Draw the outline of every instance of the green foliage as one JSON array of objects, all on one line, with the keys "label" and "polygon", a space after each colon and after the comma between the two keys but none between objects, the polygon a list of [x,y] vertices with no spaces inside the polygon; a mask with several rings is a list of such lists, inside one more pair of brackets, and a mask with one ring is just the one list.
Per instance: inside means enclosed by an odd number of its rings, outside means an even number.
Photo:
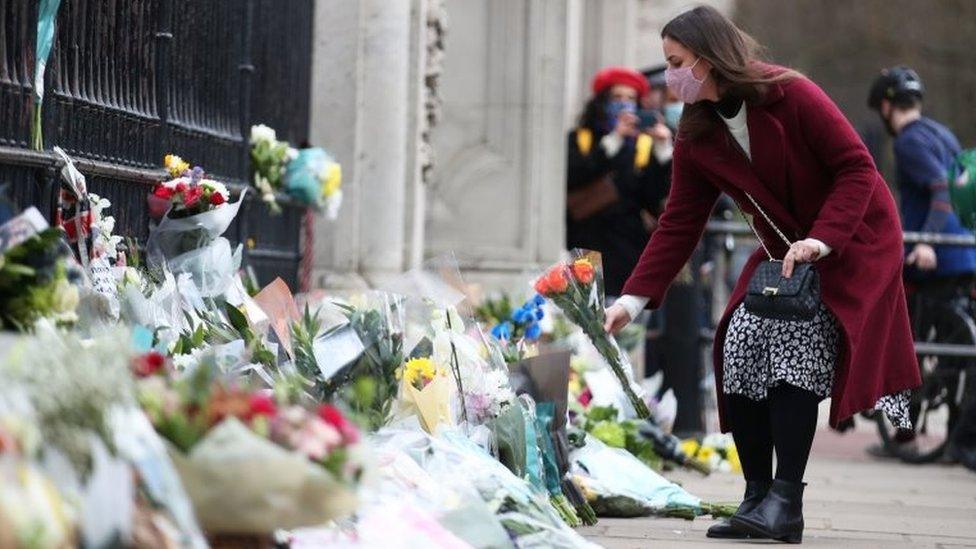
[{"label": "green foliage", "polygon": [[299,373],[308,380],[317,380],[320,376],[320,371],[314,353],[314,342],[321,328],[321,322],[317,311],[313,314],[306,303],[302,317],[291,325],[290,329],[295,366]]},{"label": "green foliage", "polygon": [[589,433],[593,436],[609,446],[617,448],[626,448],[627,436],[626,430],[622,424],[612,421],[599,421],[594,423],[590,426]]},{"label": "green foliage", "polygon": [[284,183],[283,178],[287,162],[288,143],[283,141],[262,140],[252,145],[250,152],[253,167],[255,174],[267,180],[273,190],[282,190]]},{"label": "green foliage", "polygon": [[77,291],[68,280],[64,259],[68,252],[63,245],[61,230],[50,227],[6,251],[0,258],[0,328],[10,328],[28,331],[39,318],[53,318],[59,321],[69,321],[73,315],[78,298]]},{"label": "green foliage", "polygon": [[587,433],[612,447],[624,449],[639,459],[649,467],[657,471],[661,471],[664,464],[663,458],[656,453],[652,442],[639,435],[640,420],[617,421],[618,412],[614,406],[593,406],[585,413],[584,426]]},{"label": "green foliage", "polygon": [[477,321],[488,326],[492,326],[511,318],[514,309],[511,296],[507,293],[502,293],[498,297],[486,299],[474,310],[475,317]]},{"label": "green foliage", "polygon": [[262,339],[250,326],[245,315],[238,308],[223,300],[211,300],[207,309],[195,311],[200,318],[197,323],[189,314],[185,315],[190,326],[196,324],[196,328],[189,332],[184,331],[178,337],[172,351],[172,355],[190,354],[193,350],[209,346],[226,344],[239,339],[243,340],[252,360],[273,369],[277,367],[277,356],[266,347]]},{"label": "green foliage", "polygon": [[335,400],[343,402],[357,419],[372,430],[376,430],[385,424],[390,415],[398,390],[396,371],[404,361],[402,334],[393,326],[385,312],[378,309],[366,309],[362,310],[339,304],[365,348],[363,353],[354,361],[331,379],[322,383],[322,400]]}]

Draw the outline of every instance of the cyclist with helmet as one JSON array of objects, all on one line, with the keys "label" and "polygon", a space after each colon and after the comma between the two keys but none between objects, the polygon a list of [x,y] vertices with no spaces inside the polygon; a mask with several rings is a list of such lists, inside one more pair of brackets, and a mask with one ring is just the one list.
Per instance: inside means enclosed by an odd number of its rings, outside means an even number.
[{"label": "cyclist with helmet", "polygon": [[[894,149],[901,206],[903,230],[935,233],[968,234],[951,207],[949,191],[949,171],[961,149],[958,140],[948,128],[932,119],[922,115],[923,83],[915,71],[907,67],[900,66],[883,70],[872,86],[869,95],[869,106],[878,112],[887,130],[894,138]],[[976,270],[976,250],[966,247],[934,246],[920,243],[906,250],[906,276],[915,282],[948,278],[970,278]]]},{"label": "cyclist with helmet", "polygon": [[[922,103],[925,91],[923,83],[915,71],[903,65],[881,71],[871,87],[868,100],[869,107],[878,112],[887,131],[894,139],[894,152],[903,230],[931,233],[967,234],[950,202],[949,173],[960,152],[960,145],[954,134],[945,126],[922,114]],[[906,244],[905,277],[910,293],[949,300],[971,292],[976,265],[976,249],[968,247],[940,246],[919,243],[914,245]],[[914,431],[900,431],[895,439],[898,455],[909,456],[916,450]],[[886,446],[877,445],[868,449],[868,453],[879,457],[893,455]],[[910,309],[916,308],[911,301]]]}]

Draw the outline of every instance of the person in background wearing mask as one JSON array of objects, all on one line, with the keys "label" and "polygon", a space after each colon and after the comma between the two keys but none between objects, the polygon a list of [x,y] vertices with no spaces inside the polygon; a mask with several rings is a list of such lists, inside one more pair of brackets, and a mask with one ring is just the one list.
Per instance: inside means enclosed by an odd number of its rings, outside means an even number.
[{"label": "person in background wearing mask", "polygon": [[651,207],[643,211],[642,216],[650,233],[657,226],[657,217],[663,209],[664,203],[670,184],[670,164],[673,151],[673,142],[672,138],[676,125],[670,125],[667,120],[666,108],[673,99],[668,92],[664,74],[665,64],[641,71],[649,85],[649,91],[640,99],[638,114],[640,129],[657,141],[657,149],[652,160],[653,164],[648,174],[653,178],[650,188],[654,194],[649,197],[652,202]]},{"label": "person in background wearing mask", "polygon": [[617,296],[646,244],[650,233],[641,212],[657,214],[667,190],[667,177],[673,148],[670,131],[657,119],[642,131],[638,109],[639,101],[649,94],[650,86],[642,74],[630,68],[613,66],[600,70],[592,80],[592,96],[587,102],[576,127],[568,135],[567,198],[567,247],[596,250],[602,253],[607,296]]},{"label": "person in background wearing mask", "polygon": [[[883,70],[873,83],[869,91],[868,106],[878,113],[885,128],[894,139],[894,151],[903,230],[929,233],[967,234],[950,202],[949,173],[961,150],[958,140],[947,127],[921,114],[924,85],[915,71],[904,65]],[[938,298],[952,299],[958,296],[966,296],[972,291],[976,266],[976,248],[954,246],[936,246],[920,243],[905,247],[905,278],[910,294],[915,292]],[[900,446],[898,455],[910,455],[915,449],[913,431],[900,431],[895,439]],[[868,453],[880,457],[892,455],[884,445],[869,447]]]},{"label": "person in background wearing mask", "polygon": [[[794,71],[761,62],[761,46],[716,9],[705,5],[678,15],[661,29],[669,88],[685,103],[673,154],[672,187],[660,223],[623,290],[624,295],[606,311],[606,331],[617,332],[645,307],[659,307],[671,282],[694,251],[720,193],[727,193],[748,214],[763,246],[751,254],[715,333],[713,356],[721,429],[732,432],[746,481],[744,499],[733,517],[708,529],[709,538],[757,537],[797,543],[803,539],[803,478],[816,430],[820,401],[831,397],[830,423],[834,426],[864,409],[882,409],[895,425],[909,426],[908,392],[921,384],[902,281],[903,247],[895,201],[862,141],[835,103],[813,82]],[[772,296],[800,263],[814,263],[821,284],[817,316],[807,322],[776,319],[742,303],[757,267],[771,258],[781,261]]]}]

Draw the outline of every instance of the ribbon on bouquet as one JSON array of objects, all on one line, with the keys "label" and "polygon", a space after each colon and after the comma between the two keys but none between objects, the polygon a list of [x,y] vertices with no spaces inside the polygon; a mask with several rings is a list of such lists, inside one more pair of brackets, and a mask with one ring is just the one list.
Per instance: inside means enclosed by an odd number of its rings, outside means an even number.
[{"label": "ribbon on bouquet", "polygon": [[31,147],[36,150],[43,150],[43,143],[41,109],[44,95],[44,78],[48,57],[53,46],[56,20],[61,0],[40,0],[38,7],[38,16],[35,51],[34,96],[34,104],[33,121],[31,131]]}]

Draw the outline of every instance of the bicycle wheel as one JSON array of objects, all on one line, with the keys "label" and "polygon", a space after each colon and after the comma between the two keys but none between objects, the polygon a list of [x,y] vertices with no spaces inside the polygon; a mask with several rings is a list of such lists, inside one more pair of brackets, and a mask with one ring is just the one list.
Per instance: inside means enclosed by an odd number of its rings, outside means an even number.
[{"label": "bicycle wheel", "polygon": [[[963,357],[950,357],[928,354],[918,354],[922,384],[912,395],[909,408],[914,434],[914,443],[910,445],[895,444],[896,429],[882,413],[875,414],[879,433],[886,447],[896,456],[909,463],[926,463],[938,460],[944,453],[951,432],[958,418],[967,367],[974,359]],[[917,324],[916,337],[923,342],[963,345],[976,345],[976,325],[964,306],[954,305],[949,307],[940,307],[936,314],[929,314]]]}]

